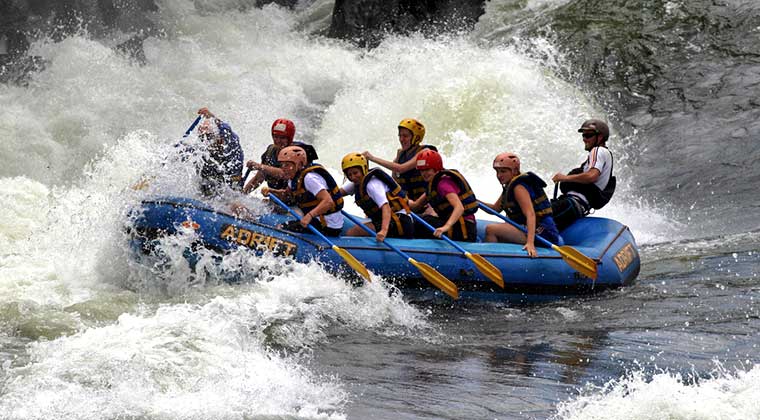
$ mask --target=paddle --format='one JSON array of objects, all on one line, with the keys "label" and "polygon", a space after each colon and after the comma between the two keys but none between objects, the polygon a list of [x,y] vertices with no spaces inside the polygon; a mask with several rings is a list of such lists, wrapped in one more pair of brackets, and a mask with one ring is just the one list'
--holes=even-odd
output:
[{"label": "paddle", "polygon": [[[446,241],[451,245],[461,252],[474,263],[478,270],[491,280],[504,289],[504,283],[503,276],[500,270],[480,255],[478,254],[472,254],[460,246],[444,234],[440,237]],[[410,213],[414,218],[428,229],[434,232],[435,228],[429,224],[423,219],[415,213]]]},{"label": "paddle", "polygon": [[[415,260],[393,245],[385,241],[382,243],[404,258],[410,263],[416,267],[426,280],[445,293],[454,299],[458,299],[459,295],[457,286],[447,278],[432,267],[425,263],[419,262]],[[353,222],[357,225],[361,227],[372,236],[375,237],[376,233],[352,215],[343,210],[342,213]]]},{"label": "paddle", "polygon": [[[348,252],[333,243],[324,235],[320,231],[310,224],[307,225],[310,230],[328,244],[338,255],[342,257],[347,264],[368,281],[371,281],[369,273],[364,265]],[[281,207],[291,213],[299,222],[302,218],[291,208],[284,203],[274,194],[269,194],[268,197]]]},{"label": "paddle", "polygon": [[[140,180],[130,187],[134,190],[142,190],[148,187],[150,180],[143,175]],[[198,115],[188,128],[184,134],[182,138],[187,138],[192,132],[201,120],[203,116]],[[173,147],[178,147],[181,145],[182,141],[180,141]]]},{"label": "paddle", "polygon": [[[569,246],[558,246],[538,235],[534,236],[544,245],[550,247],[559,253],[567,264],[574,269],[584,275],[595,280],[598,275],[597,263],[592,259],[583,254],[574,248]],[[483,203],[479,202],[480,208],[489,213],[498,217],[527,234],[526,229]]]}]

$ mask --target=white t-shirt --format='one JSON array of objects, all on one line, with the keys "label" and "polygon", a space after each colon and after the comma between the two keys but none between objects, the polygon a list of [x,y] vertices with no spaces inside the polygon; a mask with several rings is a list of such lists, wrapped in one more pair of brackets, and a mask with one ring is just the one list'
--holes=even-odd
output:
[{"label": "white t-shirt", "polygon": [[[329,193],[327,183],[323,177],[313,172],[309,172],[304,178],[304,188],[309,192],[315,196],[322,190],[327,190]],[[335,213],[323,215],[326,221],[327,227],[337,229],[342,229],[344,220],[343,215],[339,212],[335,212]]]},{"label": "white t-shirt", "polygon": [[[603,190],[607,185],[611,176],[613,160],[611,153],[606,147],[594,147],[589,153],[586,162],[582,165],[583,173],[588,172],[590,169],[595,168],[600,171],[600,175],[594,183],[600,190]],[[589,202],[583,195],[572,190],[568,195],[574,195],[580,197],[587,203]]]},{"label": "white t-shirt", "polygon": [[[390,191],[387,185],[377,178],[372,178],[367,184],[367,193],[379,208],[388,202],[386,193]],[[347,194],[355,195],[357,190],[356,184],[349,182],[342,187]],[[406,214],[406,211],[403,209],[396,212],[399,214]]]}]

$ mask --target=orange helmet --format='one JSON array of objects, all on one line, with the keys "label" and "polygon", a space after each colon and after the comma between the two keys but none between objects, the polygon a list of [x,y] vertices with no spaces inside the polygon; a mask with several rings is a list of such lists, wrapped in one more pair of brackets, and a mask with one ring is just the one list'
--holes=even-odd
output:
[{"label": "orange helmet", "polygon": [[282,149],[279,153],[277,158],[279,162],[290,162],[294,163],[298,166],[299,162],[301,167],[305,166],[307,162],[307,155],[304,149],[296,146],[289,146]]},{"label": "orange helmet", "polygon": [[520,161],[519,157],[515,154],[511,152],[505,152],[497,155],[493,162],[493,168],[509,168],[517,172],[521,171],[520,170]]},{"label": "orange helmet", "polygon": [[413,133],[411,144],[413,145],[417,145],[421,143],[424,137],[425,133],[425,128],[422,123],[415,119],[404,119],[399,123],[398,128],[405,128],[409,130]]},{"label": "orange helmet", "polygon": [[417,155],[416,160],[416,169],[419,170],[433,169],[437,171],[443,170],[442,159],[441,155],[437,152],[433,150],[429,149],[424,149]]},{"label": "orange helmet", "polygon": [[288,138],[288,144],[292,143],[295,133],[295,126],[293,122],[288,119],[281,118],[274,121],[271,128],[271,134],[274,135],[284,136]]}]

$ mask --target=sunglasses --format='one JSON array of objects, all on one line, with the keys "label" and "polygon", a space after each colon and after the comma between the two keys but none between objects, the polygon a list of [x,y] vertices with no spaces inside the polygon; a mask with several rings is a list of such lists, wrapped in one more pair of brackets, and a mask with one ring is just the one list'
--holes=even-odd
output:
[{"label": "sunglasses", "polygon": [[582,137],[585,139],[587,139],[595,137],[598,134],[596,133],[582,133]]}]

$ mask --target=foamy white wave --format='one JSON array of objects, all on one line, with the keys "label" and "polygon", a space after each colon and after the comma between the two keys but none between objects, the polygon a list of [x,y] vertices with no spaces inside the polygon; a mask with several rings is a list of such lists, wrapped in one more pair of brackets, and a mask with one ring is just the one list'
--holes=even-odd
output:
[{"label": "foamy white wave", "polygon": [[633,420],[646,419],[760,419],[760,408],[756,403],[760,395],[760,365],[754,365],[747,371],[728,372],[718,368],[711,377],[706,379],[690,377],[686,378],[676,373],[661,373],[648,378],[640,372],[633,373],[628,377],[611,382],[600,388],[588,387],[581,396],[572,401],[559,405],[557,418],[570,420],[597,419]]},{"label": "foamy white wave", "polygon": [[266,350],[248,330],[252,308],[249,302],[218,298],[204,306],[176,305],[161,308],[152,316],[122,315],[117,324],[84,332],[50,342],[38,342],[31,349],[32,362],[27,366],[12,370],[13,380],[7,384],[0,408],[4,418],[45,419],[67,418],[74,419],[120,418],[125,416],[176,419],[236,418],[260,416],[298,416],[322,418],[343,418],[341,411],[347,396],[333,378],[321,378],[311,374],[294,359],[274,354]]}]

